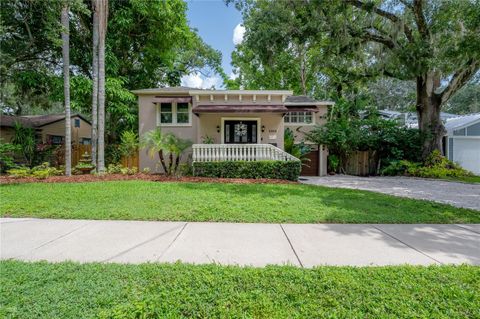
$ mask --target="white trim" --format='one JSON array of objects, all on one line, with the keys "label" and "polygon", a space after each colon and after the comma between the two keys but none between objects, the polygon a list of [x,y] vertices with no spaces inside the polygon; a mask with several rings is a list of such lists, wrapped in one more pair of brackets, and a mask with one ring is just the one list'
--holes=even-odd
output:
[{"label": "white trim", "polygon": [[[307,111],[300,111],[296,112],[288,112],[283,118],[284,124],[284,126],[314,126],[316,123],[316,114],[315,112]],[[293,123],[289,122],[285,122],[285,116],[287,116],[288,113],[299,113],[301,112],[307,112],[312,113],[312,121],[311,123],[301,122],[297,122]]]},{"label": "white trim", "polygon": [[220,130],[221,138],[221,144],[225,144],[224,126],[224,122],[227,120],[228,121],[232,120],[233,121],[238,121],[236,120],[243,121],[257,121],[257,143],[249,143],[252,144],[260,144],[262,138],[261,133],[261,118],[257,118],[239,117],[221,117],[221,132]]},{"label": "white trim", "polygon": [[191,127],[192,125],[192,103],[188,103],[188,110],[189,122],[187,123],[177,123],[177,102],[170,102],[172,105],[172,123],[161,123],[161,102],[154,102],[154,103],[156,107],[156,121],[157,127]]},{"label": "white trim", "polygon": [[[460,125],[457,127],[448,128],[447,131],[447,135],[449,134],[453,134],[453,131],[461,130],[462,129],[467,128],[470,126],[474,125],[478,123],[480,123],[480,118],[476,119],[475,119],[470,122],[468,122],[462,125]],[[452,118],[452,120],[457,119],[459,118]],[[445,125],[449,122],[447,121],[448,122],[443,125]]]}]

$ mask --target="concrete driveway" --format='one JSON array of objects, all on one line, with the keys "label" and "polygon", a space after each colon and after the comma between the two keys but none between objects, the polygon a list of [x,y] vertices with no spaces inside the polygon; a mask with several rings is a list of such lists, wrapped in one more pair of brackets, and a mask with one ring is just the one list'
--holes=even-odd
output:
[{"label": "concrete driveway", "polygon": [[331,187],[355,189],[367,190],[392,195],[417,199],[424,199],[452,205],[458,207],[468,208],[480,210],[480,184],[471,184],[438,180],[403,177],[363,177],[344,175],[332,175],[334,176],[316,177],[301,177],[300,182],[310,184]]},{"label": "concrete driveway", "polygon": [[356,266],[409,264],[416,265],[443,264],[458,264],[463,263],[480,265],[480,224],[464,225],[388,225],[374,224],[370,225],[348,224],[252,224],[119,221],[24,219],[2,218],[0,222],[0,258],[30,261],[43,260],[54,262],[64,261],[133,263],[156,262],[216,263],[227,265],[242,265],[263,266],[271,264],[283,265],[288,264],[303,267],[310,267],[322,265],[352,265]]}]

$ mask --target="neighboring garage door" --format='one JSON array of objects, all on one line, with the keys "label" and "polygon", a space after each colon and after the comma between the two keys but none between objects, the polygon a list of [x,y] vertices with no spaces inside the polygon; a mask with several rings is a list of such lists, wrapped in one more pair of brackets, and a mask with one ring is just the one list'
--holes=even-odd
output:
[{"label": "neighboring garage door", "polygon": [[309,161],[304,161],[302,167],[301,175],[304,176],[319,176],[319,171],[318,173],[319,165],[319,153],[318,148],[317,150],[313,150],[305,157],[309,159]]},{"label": "neighboring garage door", "polygon": [[458,163],[464,168],[476,174],[480,174],[480,138],[474,137],[455,137],[452,138],[453,142],[453,161]]}]

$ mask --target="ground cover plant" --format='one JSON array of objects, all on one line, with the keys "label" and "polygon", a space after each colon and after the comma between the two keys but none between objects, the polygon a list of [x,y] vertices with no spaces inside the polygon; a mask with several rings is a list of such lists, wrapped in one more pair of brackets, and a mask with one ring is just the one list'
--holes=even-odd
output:
[{"label": "ground cover plant", "polygon": [[248,184],[214,183],[162,182],[131,180],[120,181],[81,183],[35,183],[0,185],[0,212],[1,216],[80,219],[163,220],[188,221],[317,223],[322,222],[353,223],[480,223],[480,215],[477,211],[426,201],[396,197],[367,191],[340,189],[291,183],[287,184]]},{"label": "ground cover plant", "polygon": [[16,261],[3,261],[0,265],[2,269],[0,280],[0,316],[16,318],[220,318],[425,318],[478,318],[480,314],[480,268],[472,266],[435,266],[425,267],[403,266],[379,267],[322,267],[311,269],[304,269],[288,266],[274,266],[258,268],[210,265],[162,264],[124,265],[115,264],[40,263],[27,263]]}]

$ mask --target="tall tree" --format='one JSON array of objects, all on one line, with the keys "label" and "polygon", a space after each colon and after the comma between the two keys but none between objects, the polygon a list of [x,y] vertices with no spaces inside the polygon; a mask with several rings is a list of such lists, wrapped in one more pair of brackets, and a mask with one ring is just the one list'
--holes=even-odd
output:
[{"label": "tall tree", "polygon": [[97,110],[98,104],[98,45],[99,38],[98,31],[99,24],[98,26],[98,0],[92,0],[93,21],[92,40],[93,40],[92,47],[92,114],[92,123],[91,142],[92,152],[91,150],[92,163],[95,167],[95,170],[97,170],[97,145],[98,139],[97,135],[98,119],[98,114]]},{"label": "tall tree", "polygon": [[[443,136],[445,131],[440,118],[440,112],[450,98],[476,74],[480,66],[480,1],[394,0],[352,0],[340,1],[320,0],[303,2],[292,0],[273,1],[269,0],[249,1],[226,1],[233,2],[243,10],[246,30],[244,43],[249,49],[237,51],[240,55],[247,51],[252,58],[261,58],[262,64],[258,70],[263,71],[268,61],[284,53],[276,48],[291,48],[297,43],[304,43],[311,49],[307,51],[314,67],[323,66],[312,80],[316,82],[327,81],[337,85],[337,96],[343,95],[344,87],[369,82],[380,76],[385,76],[416,83],[416,109],[419,115],[419,127],[426,137],[422,146],[422,157],[426,156],[436,149],[441,149]],[[252,21],[261,21],[268,19],[272,22],[256,27]],[[289,64],[299,68],[293,58]],[[248,40],[256,38],[265,39],[257,42]],[[239,81],[242,81],[242,64],[240,70]],[[279,69],[284,69],[285,65],[279,65]]]},{"label": "tall tree", "polygon": [[65,0],[62,9],[61,14],[62,34],[61,32],[62,42],[63,70],[64,82],[64,94],[65,116],[65,176],[71,176],[71,122],[70,99],[70,72],[69,43],[69,7],[68,0]]},{"label": "tall tree", "polygon": [[99,36],[98,45],[98,139],[97,170],[100,172],[104,172],[105,168],[105,41],[107,28],[108,14],[108,0],[98,0],[99,4],[98,11],[98,38]]}]

